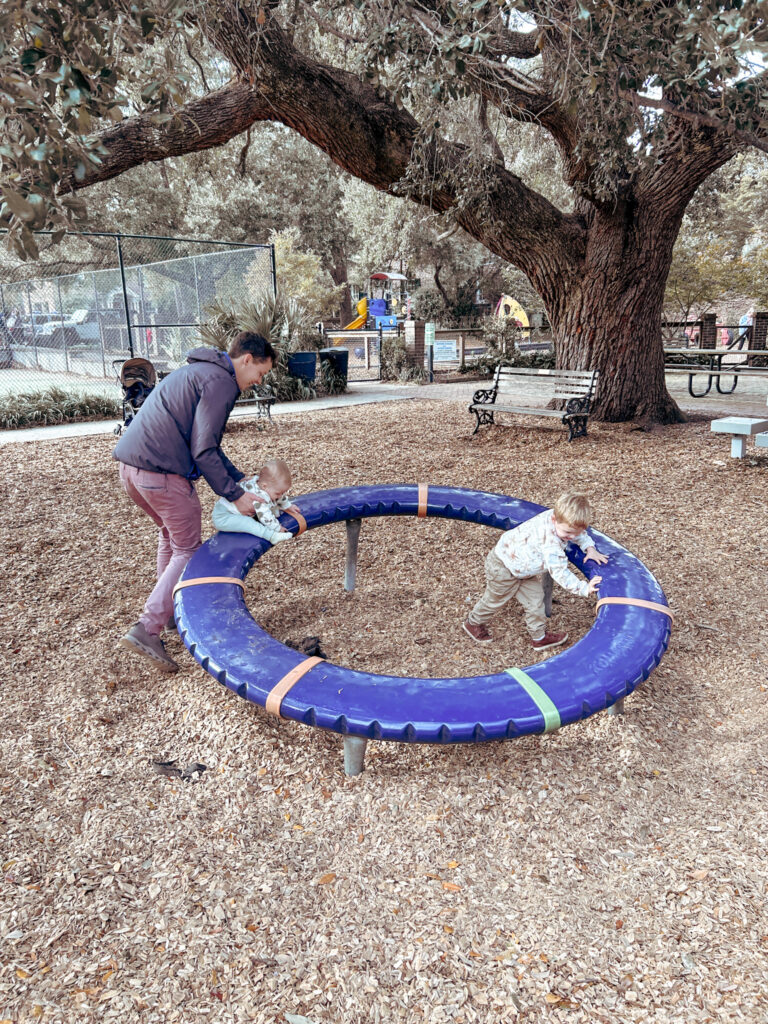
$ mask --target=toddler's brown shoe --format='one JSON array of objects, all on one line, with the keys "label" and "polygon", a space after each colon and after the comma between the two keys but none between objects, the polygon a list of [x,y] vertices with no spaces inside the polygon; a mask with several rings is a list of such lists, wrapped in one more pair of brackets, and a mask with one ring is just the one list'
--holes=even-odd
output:
[{"label": "toddler's brown shoe", "polygon": [[542,650],[561,645],[568,639],[568,633],[553,633],[547,632],[543,637],[537,640],[532,640],[532,645],[535,650]]},{"label": "toddler's brown shoe", "polygon": [[491,642],[493,638],[490,634],[485,624],[474,624],[466,620],[463,624],[464,631],[475,641],[479,643],[484,643]]}]

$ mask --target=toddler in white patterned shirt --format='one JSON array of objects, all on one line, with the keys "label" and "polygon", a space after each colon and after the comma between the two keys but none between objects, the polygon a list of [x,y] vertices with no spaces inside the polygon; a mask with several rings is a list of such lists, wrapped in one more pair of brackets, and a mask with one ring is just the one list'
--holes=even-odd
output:
[{"label": "toddler in white patterned shirt", "polygon": [[259,498],[260,502],[254,506],[254,516],[241,514],[234,504],[221,497],[215,504],[212,515],[214,526],[221,531],[249,533],[267,540],[274,544],[292,539],[293,534],[280,525],[277,516],[283,512],[291,512],[295,509],[287,495],[292,481],[289,467],[283,460],[271,459],[264,464],[257,474],[250,478],[239,482],[243,489]]},{"label": "toddler in white patterned shirt", "polygon": [[551,510],[547,510],[504,533],[487,557],[485,565],[486,589],[463,624],[463,628],[474,641],[481,643],[489,643],[492,639],[486,624],[514,595],[523,607],[526,624],[531,636],[532,645],[537,651],[560,645],[568,639],[567,633],[548,632],[546,622],[543,576],[546,571],[564,588],[581,596],[588,596],[596,592],[603,577],[594,576],[588,581],[578,579],[569,569],[565,549],[568,542],[576,543],[585,554],[585,559],[604,565],[608,557],[599,553],[586,529],[592,519],[592,510],[587,495],[572,491],[560,496]]}]

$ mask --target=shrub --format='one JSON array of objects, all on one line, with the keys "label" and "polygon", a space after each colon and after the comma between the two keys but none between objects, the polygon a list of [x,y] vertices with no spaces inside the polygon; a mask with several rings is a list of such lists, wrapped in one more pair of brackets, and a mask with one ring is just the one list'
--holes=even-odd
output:
[{"label": "shrub", "polygon": [[40,391],[22,393],[0,397],[0,429],[10,429],[116,417],[122,418],[122,404],[119,399],[98,395],[90,395],[68,392],[58,387],[53,386]]},{"label": "shrub", "polygon": [[295,351],[317,349],[323,340],[314,328],[305,309],[295,299],[263,294],[254,301],[243,300],[226,303],[216,302],[205,308],[209,319],[197,329],[203,343],[226,351],[237,334],[244,330],[259,333],[273,344],[277,353],[277,363],[263,381],[271,387],[277,401],[286,401],[314,399],[317,393],[314,385],[289,373],[286,366],[290,357]]},{"label": "shrub", "polygon": [[380,356],[381,380],[399,380],[405,382],[414,381],[422,384],[427,380],[428,374],[424,367],[415,364],[406,349],[404,338],[392,332],[383,333]]},{"label": "shrub", "polygon": [[555,351],[520,352],[516,345],[525,341],[525,334],[515,324],[511,318],[487,317],[483,323],[483,338],[487,347],[486,353],[471,363],[462,365],[458,371],[462,373],[477,373],[491,378],[500,362],[513,367],[531,368],[555,368]]},{"label": "shrub", "polygon": [[317,374],[319,386],[319,390],[326,395],[333,395],[346,393],[347,389],[347,377],[343,374],[337,372],[333,363],[330,359],[319,359]]}]

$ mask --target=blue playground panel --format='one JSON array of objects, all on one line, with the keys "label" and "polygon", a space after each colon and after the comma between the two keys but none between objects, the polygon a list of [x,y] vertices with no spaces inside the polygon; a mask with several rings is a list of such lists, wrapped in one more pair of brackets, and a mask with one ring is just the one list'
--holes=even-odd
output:
[{"label": "blue playground panel", "polygon": [[[312,666],[282,698],[280,716],[362,739],[439,743],[482,742],[548,731],[606,709],[633,691],[657,666],[669,643],[671,618],[663,612],[639,605],[602,605],[588,634],[564,652],[525,668],[467,678],[422,678],[381,675],[353,670],[322,661]],[[292,669],[306,661],[306,656],[280,643],[262,629],[248,611],[240,585],[216,582],[190,586],[175,592],[176,623],[187,647],[206,671],[243,698],[265,706],[269,693]],[[310,529],[341,521],[377,516],[416,516],[419,504],[418,485],[400,484],[346,488],[312,493],[294,500]],[[479,523],[507,531],[542,511],[544,507],[503,495],[463,489],[429,486],[427,494],[426,515]],[[667,604],[663,591],[649,570],[632,554],[603,534],[590,530],[600,551],[610,557],[607,565],[584,564],[581,550],[569,544],[567,556],[588,577],[597,573],[603,577],[599,595]],[[243,578],[271,545],[247,534],[217,533],[196,552],[183,573],[182,582],[202,577]],[[295,533],[300,528],[294,518],[285,514],[280,522]]]}]

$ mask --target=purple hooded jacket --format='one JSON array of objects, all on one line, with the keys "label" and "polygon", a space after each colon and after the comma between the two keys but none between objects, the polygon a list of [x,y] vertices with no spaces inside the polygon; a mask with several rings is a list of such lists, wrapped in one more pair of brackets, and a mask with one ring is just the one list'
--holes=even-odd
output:
[{"label": "purple hooded jacket", "polygon": [[202,475],[215,493],[231,501],[236,501],[244,492],[237,482],[245,476],[226,457],[219,446],[225,426],[239,393],[232,362],[226,353],[212,348],[197,348],[188,353],[186,365],[174,370],[153,389],[113,450],[113,457],[119,462],[153,472],[177,474],[193,481]]}]

